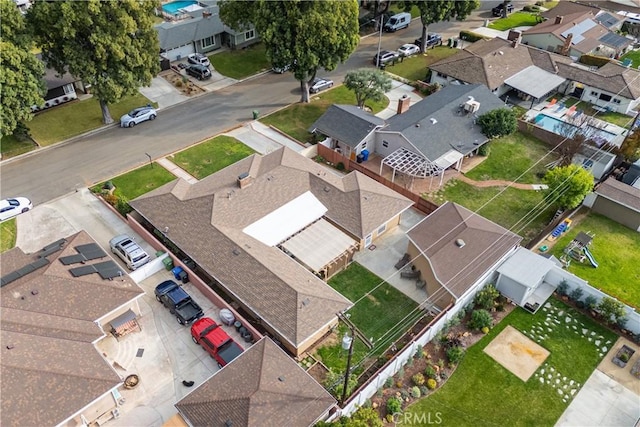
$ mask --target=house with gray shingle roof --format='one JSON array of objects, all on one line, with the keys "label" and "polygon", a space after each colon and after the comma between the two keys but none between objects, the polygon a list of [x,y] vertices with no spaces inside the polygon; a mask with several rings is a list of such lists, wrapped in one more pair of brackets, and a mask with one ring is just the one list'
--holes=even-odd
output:
[{"label": "house with gray shingle roof", "polygon": [[51,251],[29,255],[16,248],[2,254],[0,261],[2,275],[0,293],[0,336],[3,343],[0,356],[1,394],[0,423],[5,426],[74,425],[88,425],[99,419],[103,421],[112,417],[111,411],[117,408],[118,387],[122,385],[122,379],[97,349],[94,344],[111,332],[112,325],[130,313],[139,314],[138,299],[145,294],[125,273],[112,280],[104,279],[97,273],[74,277],[75,268],[89,268],[110,259],[105,251],[97,250],[100,258],[69,263],[79,255],[79,247],[97,245],[88,234],[83,231],[53,245]]},{"label": "house with gray shingle roof", "polygon": [[589,194],[585,199],[584,204],[589,207],[595,212],[607,217],[633,230],[640,232],[640,189],[632,185],[617,180],[613,177],[609,177],[606,181],[597,186],[593,193]]},{"label": "house with gray shingle roof", "polygon": [[286,147],[263,156],[254,155],[239,161],[194,184],[181,180],[171,182],[130,202],[147,227],[156,230],[197,264],[217,290],[237,303],[261,327],[278,340],[294,355],[301,354],[337,323],[336,313],[349,309],[351,302],[323,281],[342,269],[349,263],[355,251],[370,246],[375,239],[398,224],[401,213],[412,206],[411,201],[362,174],[354,172],[344,176],[335,174]]},{"label": "house with gray shingle roof", "polygon": [[447,202],[407,232],[409,240],[407,251],[416,269],[420,271],[421,277],[426,283],[427,301],[442,310],[451,304],[466,300],[468,295],[473,293],[492,279],[496,268],[515,251],[522,238],[514,233],[455,203]]},{"label": "house with gray shingle roof", "polygon": [[325,389],[270,339],[265,337],[248,349],[223,369],[217,372],[205,382],[175,404],[179,413],[190,426],[244,426],[248,427],[281,426],[311,426],[326,418],[336,401]]}]

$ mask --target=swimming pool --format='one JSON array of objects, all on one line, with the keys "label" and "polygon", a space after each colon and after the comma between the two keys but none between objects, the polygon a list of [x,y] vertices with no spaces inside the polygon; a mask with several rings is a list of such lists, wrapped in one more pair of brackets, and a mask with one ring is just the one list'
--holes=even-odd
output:
[{"label": "swimming pool", "polygon": [[175,1],[168,3],[162,5],[162,9],[167,13],[172,15],[176,15],[180,9],[182,9],[191,5],[197,4],[198,2],[194,0],[185,0],[181,1]]},{"label": "swimming pool", "polygon": [[[570,134],[566,136],[572,136],[579,128],[571,124],[550,116],[540,113],[535,117],[534,122],[537,125],[547,130],[556,134],[563,135]],[[617,135],[589,125],[586,126],[590,129],[587,132],[589,137],[595,141],[599,146],[601,142],[612,142]]]}]

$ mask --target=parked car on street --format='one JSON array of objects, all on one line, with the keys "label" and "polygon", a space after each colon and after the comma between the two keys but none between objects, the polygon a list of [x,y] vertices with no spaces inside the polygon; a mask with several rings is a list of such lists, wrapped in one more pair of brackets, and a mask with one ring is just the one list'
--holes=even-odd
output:
[{"label": "parked car on street", "polygon": [[134,127],[135,125],[148,120],[153,121],[157,116],[157,111],[150,105],[145,106],[136,108],[121,116],[120,121],[120,127]]},{"label": "parked car on street", "polygon": [[[502,17],[505,12],[504,9],[505,9],[505,5],[504,3],[500,3],[500,4],[493,8],[492,9],[492,15],[495,17]],[[514,9],[514,5],[511,3],[507,3],[506,6],[506,13],[505,15],[509,13],[512,13]]]},{"label": "parked car on street", "polygon": [[171,314],[175,315],[178,322],[182,325],[186,325],[195,321],[204,315],[203,310],[180,285],[170,279],[159,284],[155,289],[155,299],[169,309]]},{"label": "parked car on street", "polygon": [[383,50],[376,54],[373,58],[373,64],[379,67],[380,66],[385,65],[390,62],[397,60],[399,56],[399,52]]},{"label": "parked car on street", "polygon": [[[440,34],[434,33],[428,33],[427,38],[426,48],[429,48],[441,44],[442,38]],[[420,48],[421,48],[422,44],[422,38],[419,38],[414,41],[414,44]]]},{"label": "parked car on street", "polygon": [[208,317],[203,317],[195,322],[191,327],[191,334],[193,342],[202,346],[203,349],[208,352],[210,356],[218,362],[220,369],[242,354],[243,350],[214,320]]},{"label": "parked car on street", "polygon": [[119,257],[126,265],[129,270],[134,270],[149,262],[151,257],[128,235],[120,235],[111,239],[109,243],[111,251]]},{"label": "parked car on street", "polygon": [[417,45],[413,44],[404,44],[398,49],[398,53],[402,56],[407,57],[414,55],[420,52],[420,48]]},{"label": "parked car on street", "polygon": [[20,214],[28,211],[33,208],[32,202],[28,198],[22,197],[17,197],[15,198],[11,198],[0,200],[0,221],[4,221]]},{"label": "parked car on street", "polygon": [[209,68],[202,65],[193,64],[188,66],[185,70],[187,74],[192,76],[199,80],[205,80],[211,78],[212,74]]},{"label": "parked car on street", "polygon": [[211,65],[209,60],[207,56],[203,54],[199,53],[192,53],[194,54],[189,54],[187,58],[188,63],[192,64],[203,65],[203,66],[208,67]]},{"label": "parked car on street", "polygon": [[322,90],[324,90],[332,87],[334,83],[333,81],[327,78],[315,78],[309,88],[309,92],[312,93],[316,93]]}]

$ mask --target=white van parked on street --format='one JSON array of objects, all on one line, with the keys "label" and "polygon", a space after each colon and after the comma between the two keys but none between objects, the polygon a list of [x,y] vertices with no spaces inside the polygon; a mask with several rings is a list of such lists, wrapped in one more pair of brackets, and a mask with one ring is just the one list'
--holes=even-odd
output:
[{"label": "white van parked on street", "polygon": [[398,30],[403,29],[408,27],[411,21],[411,14],[407,12],[403,12],[392,16],[386,23],[383,28],[384,31],[389,32],[394,32]]}]

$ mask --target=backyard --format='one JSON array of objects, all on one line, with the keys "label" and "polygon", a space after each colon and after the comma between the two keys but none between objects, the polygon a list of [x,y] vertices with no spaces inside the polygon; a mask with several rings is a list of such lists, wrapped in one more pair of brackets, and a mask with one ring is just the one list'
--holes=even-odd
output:
[{"label": "backyard", "polygon": [[169,159],[193,176],[198,179],[204,178],[250,155],[255,153],[252,149],[231,136],[219,135],[205,142],[196,145],[186,150],[177,153]]},{"label": "backyard", "polygon": [[[543,425],[553,426],[616,339],[615,335],[573,309],[552,298],[534,316],[518,307],[506,317],[476,344],[467,349],[465,357],[448,381],[439,389],[425,398],[403,410],[415,414],[438,414],[443,425],[467,426],[488,425],[529,426]],[[525,382],[509,371],[482,350],[508,326],[513,327],[550,352],[548,357],[529,379]]]},{"label": "backyard", "polygon": [[620,56],[620,61],[624,61],[628,59],[631,60],[631,68],[633,68],[640,69],[640,50],[631,50],[621,57]]},{"label": "backyard", "polygon": [[588,263],[583,263],[573,260],[567,270],[583,279],[593,286],[629,305],[638,309],[640,308],[640,287],[632,284],[640,284],[640,235],[625,227],[603,216],[587,211],[585,215],[579,214],[573,217],[575,219],[570,228],[553,246],[551,253],[559,259],[563,254],[563,250],[580,231],[584,232],[594,236],[589,249],[598,264],[598,268],[594,268]]},{"label": "backyard", "polygon": [[265,48],[262,42],[242,49],[225,51],[211,55],[209,59],[214,69],[223,75],[238,80],[257,74],[257,73],[271,68],[271,64],[268,61],[265,54]]},{"label": "backyard", "polygon": [[428,49],[426,54],[419,54],[405,59],[401,62],[397,62],[395,65],[387,66],[386,70],[393,74],[404,78],[410,81],[425,81],[429,66],[434,63],[460,52],[458,49],[451,48],[444,46],[440,46],[432,49]]},{"label": "backyard", "polygon": [[15,246],[17,233],[16,218],[11,219],[0,223],[0,253],[4,253]]},{"label": "backyard", "polygon": [[[296,103],[259,120],[264,124],[273,126],[293,138],[301,142],[310,142],[313,136],[306,130],[333,104],[345,104],[356,105],[356,101],[355,94],[342,85],[313,96],[310,103]],[[367,101],[366,106],[370,108],[373,114],[383,110],[389,104],[389,100],[385,97],[383,101],[379,102]]]}]

